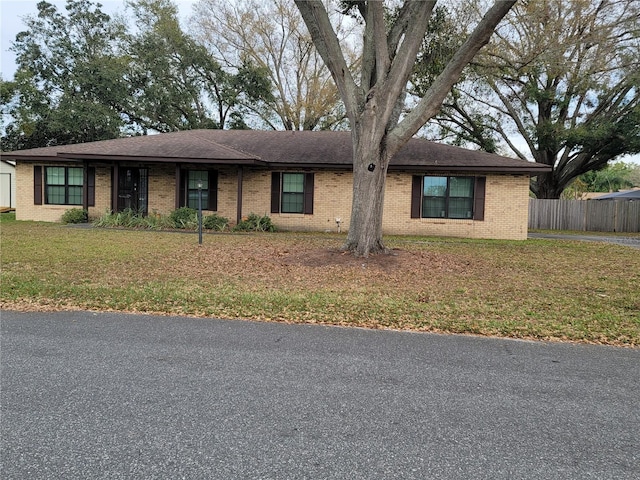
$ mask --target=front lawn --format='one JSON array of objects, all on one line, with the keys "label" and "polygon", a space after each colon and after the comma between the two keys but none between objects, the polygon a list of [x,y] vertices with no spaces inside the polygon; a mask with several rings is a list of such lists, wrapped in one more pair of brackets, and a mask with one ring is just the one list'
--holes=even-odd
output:
[{"label": "front lawn", "polygon": [[197,234],[73,227],[54,224],[16,221],[5,213],[1,219],[1,278],[0,305],[5,309],[42,310],[77,309],[123,311],[271,321],[320,323],[371,328],[387,328],[585,342],[632,346],[640,345],[640,251],[632,248],[607,244],[553,240],[499,241],[411,237],[386,237],[387,246],[394,249],[394,255],[359,259],[338,252],[345,236],[334,234],[267,233],[263,234],[205,234],[203,245],[198,245]]}]

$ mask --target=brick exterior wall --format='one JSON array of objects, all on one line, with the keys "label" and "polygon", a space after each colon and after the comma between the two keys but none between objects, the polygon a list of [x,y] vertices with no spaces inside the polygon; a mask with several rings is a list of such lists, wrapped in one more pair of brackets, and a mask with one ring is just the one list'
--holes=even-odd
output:
[{"label": "brick exterior wall", "polygon": [[[486,185],[485,216],[483,221],[448,219],[411,219],[411,173],[394,173],[389,174],[387,178],[383,219],[383,234],[450,236],[472,238],[492,238],[522,240],[527,238],[529,185],[529,177],[525,175],[488,175]],[[289,230],[337,231],[336,218],[341,218],[342,232],[348,231],[352,198],[352,172],[321,172],[315,174],[314,215],[290,214],[269,214],[271,172],[260,173],[258,178],[251,176],[251,182],[254,187],[249,197],[247,185],[244,191],[243,216],[249,213],[268,214],[278,228]],[[462,176],[474,174],[462,172],[455,174]]]},{"label": "brick exterior wall", "polygon": [[96,181],[95,206],[89,208],[88,212],[91,219],[100,217],[105,213],[111,211],[111,167],[107,165],[96,165]]},{"label": "brick exterior wall", "polygon": [[175,165],[171,164],[163,164],[149,166],[148,173],[148,212],[151,214],[165,214],[169,213],[175,209],[175,191],[176,185],[175,170]]},{"label": "brick exterior wall", "polygon": [[[527,239],[529,178],[525,175],[486,175],[485,219],[481,221],[449,219],[411,219],[411,173],[394,172],[388,175],[387,182],[383,222],[383,233],[388,234],[451,236],[472,238]],[[316,171],[314,181],[314,215],[292,214],[274,214],[270,213],[271,195],[271,171],[245,167],[242,172],[243,181],[242,214],[243,218],[252,213],[270,216],[277,227],[284,230],[319,231],[337,231],[336,218],[340,218],[342,232],[348,231],[350,217],[352,189],[352,173],[345,171]],[[18,220],[59,221],[62,213],[73,206],[47,205],[33,205],[33,164],[18,162],[16,168],[17,190],[16,215]],[[167,214],[175,209],[175,164],[149,165],[149,186],[148,207],[150,213]],[[237,211],[238,167],[219,167],[218,172],[218,208],[216,213],[229,219],[235,225]],[[96,165],[96,191],[95,206],[89,209],[89,216],[94,218],[111,209],[111,167],[107,165]],[[473,175],[473,172],[459,172],[454,175]]]}]

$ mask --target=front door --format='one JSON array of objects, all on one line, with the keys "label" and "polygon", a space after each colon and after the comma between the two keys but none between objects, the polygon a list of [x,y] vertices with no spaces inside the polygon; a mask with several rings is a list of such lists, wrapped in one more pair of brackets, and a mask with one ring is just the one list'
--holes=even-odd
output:
[{"label": "front door", "polygon": [[120,167],[118,174],[118,211],[123,211],[129,209],[139,214],[146,215],[148,212],[148,169],[144,168]]}]

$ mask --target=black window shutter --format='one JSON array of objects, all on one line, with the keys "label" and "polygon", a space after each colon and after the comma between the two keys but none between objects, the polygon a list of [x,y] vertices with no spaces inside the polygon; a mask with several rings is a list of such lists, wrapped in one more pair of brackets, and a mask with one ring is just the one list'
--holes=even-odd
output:
[{"label": "black window shutter", "polygon": [[314,188],[314,173],[305,173],[304,196],[304,214],[313,214]]},{"label": "black window shutter", "polygon": [[218,171],[208,171],[208,183],[209,187],[208,198],[208,203],[207,210],[213,211],[217,211],[217,205],[218,183]]},{"label": "black window shutter", "polygon": [[280,190],[281,174],[278,172],[272,172],[271,193],[271,213],[280,213]]},{"label": "black window shutter", "polygon": [[34,166],[34,205],[42,205],[43,201],[42,196],[42,185],[43,181],[42,176],[42,166]]},{"label": "black window shutter", "polygon": [[414,175],[412,178],[411,205],[411,218],[420,218],[421,214],[422,192],[422,176]]},{"label": "black window shutter", "polygon": [[485,201],[486,181],[486,177],[475,177],[474,198],[474,209],[473,218],[474,220],[483,221],[484,219]]},{"label": "black window shutter", "polygon": [[87,198],[88,206],[95,206],[96,177],[96,171],[95,167],[87,167]]}]

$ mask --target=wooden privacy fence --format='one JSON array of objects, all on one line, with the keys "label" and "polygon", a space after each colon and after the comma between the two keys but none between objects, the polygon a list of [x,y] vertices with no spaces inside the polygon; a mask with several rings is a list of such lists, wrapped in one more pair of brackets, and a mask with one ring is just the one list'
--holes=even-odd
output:
[{"label": "wooden privacy fence", "polygon": [[563,200],[529,199],[529,229],[590,231],[617,232],[640,232],[640,201],[602,200]]}]

